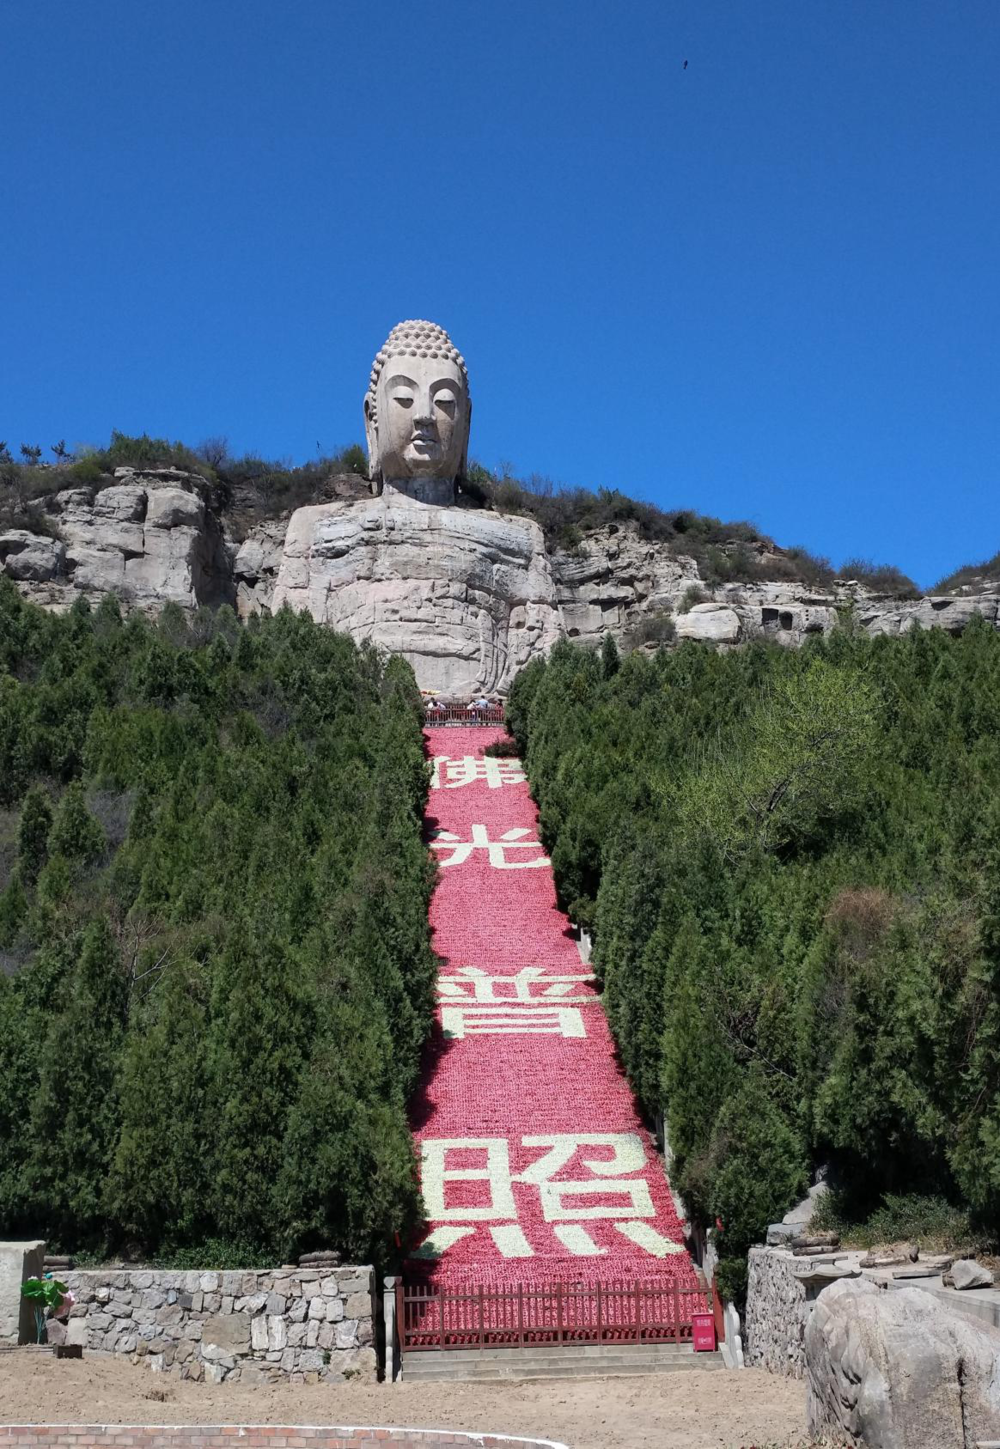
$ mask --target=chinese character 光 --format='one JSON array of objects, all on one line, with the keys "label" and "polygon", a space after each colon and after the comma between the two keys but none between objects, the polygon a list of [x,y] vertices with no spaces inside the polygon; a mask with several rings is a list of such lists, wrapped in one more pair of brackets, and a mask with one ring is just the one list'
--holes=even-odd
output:
[{"label": "chinese character \u5149", "polygon": [[521,869],[545,867],[551,863],[543,853],[530,860],[509,860],[506,853],[510,851],[527,850],[541,850],[540,841],[522,838],[531,834],[527,828],[519,827],[507,831],[494,841],[490,841],[487,825],[473,823],[471,827],[472,837],[470,841],[461,841],[458,836],[447,830],[435,830],[430,848],[439,852],[452,851],[450,858],[440,860],[442,867],[464,864],[476,850],[487,850],[490,865],[499,869]]}]

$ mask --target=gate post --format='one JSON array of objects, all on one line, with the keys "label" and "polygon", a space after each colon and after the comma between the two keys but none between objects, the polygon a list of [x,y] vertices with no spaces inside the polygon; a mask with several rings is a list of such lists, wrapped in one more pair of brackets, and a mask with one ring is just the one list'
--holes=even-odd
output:
[{"label": "gate post", "polygon": [[397,1285],[401,1285],[401,1280],[391,1275],[383,1278],[383,1317],[385,1333],[385,1378],[390,1382],[396,1382],[401,1376],[402,1347],[397,1330]]}]

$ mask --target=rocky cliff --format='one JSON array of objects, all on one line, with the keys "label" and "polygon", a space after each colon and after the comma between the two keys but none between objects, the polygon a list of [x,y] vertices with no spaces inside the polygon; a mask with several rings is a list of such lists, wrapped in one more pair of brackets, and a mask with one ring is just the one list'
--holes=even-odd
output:
[{"label": "rocky cliff", "polygon": [[[68,488],[44,500],[44,532],[22,527],[0,531],[0,567],[26,595],[48,608],[65,609],[80,595],[94,601],[113,591],[129,607],[152,613],[170,601],[188,609],[229,603],[243,616],[283,607],[305,609],[319,621],[404,654],[413,663],[421,686],[460,696],[475,692],[503,692],[519,668],[564,636],[596,644],[609,632],[625,646],[688,638],[728,648],[758,636],[795,646],[810,634],[828,632],[846,609],[871,634],[900,634],[912,626],[960,632],[975,613],[1000,628],[1000,583],[982,582],[978,594],[904,600],[876,594],[846,579],[820,591],[788,580],[709,587],[693,559],[641,536],[635,524],[609,524],[586,535],[576,549],[547,552],[541,528],[530,519],[466,507],[442,507],[387,493],[371,499],[358,477],[331,480],[331,499],[258,524],[240,539],[202,477],[176,469],[121,469],[103,486]],[[766,549],[758,561],[758,574],[769,565]]]},{"label": "rocky cliff", "polygon": [[170,468],[141,472],[124,468],[116,470],[113,483],[103,488],[71,488],[53,494],[45,500],[46,534],[15,528],[0,533],[0,568],[18,583],[24,593],[45,607],[66,610],[80,595],[94,601],[113,591],[127,605],[152,611],[172,602],[187,608],[226,602],[232,594],[230,558],[218,519],[208,507],[208,489],[201,477]]}]

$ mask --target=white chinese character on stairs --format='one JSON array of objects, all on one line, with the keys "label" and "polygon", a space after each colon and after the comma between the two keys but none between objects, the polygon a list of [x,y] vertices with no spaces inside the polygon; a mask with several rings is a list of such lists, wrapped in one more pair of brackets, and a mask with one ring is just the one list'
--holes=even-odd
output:
[{"label": "white chinese character on stairs", "polygon": [[483,780],[492,789],[524,783],[525,777],[522,762],[518,759],[485,757],[481,759],[471,756],[456,758],[436,756],[433,761],[430,789],[454,789]]},{"label": "white chinese character on stairs", "polygon": [[463,1040],[467,1035],[528,1034],[558,1035],[567,1038],[581,1038],[587,1036],[580,1006],[594,1006],[599,1000],[594,992],[573,994],[578,983],[589,983],[595,979],[591,974],[577,975],[548,974],[539,967],[526,967],[514,975],[492,976],[477,967],[465,967],[453,975],[439,978],[437,989],[442,1008],[442,1026],[446,1037]]},{"label": "white chinese character on stairs", "polygon": [[543,853],[530,860],[511,860],[507,858],[507,851],[532,850],[542,850],[541,844],[538,840],[522,838],[531,834],[528,828],[519,827],[508,830],[496,840],[490,840],[487,826],[482,824],[471,824],[471,841],[462,841],[454,833],[442,829],[436,830],[430,843],[430,848],[438,852],[451,851],[450,858],[440,860],[442,868],[462,864],[469,860],[475,850],[487,850],[490,865],[498,869],[524,869],[546,867],[551,863]]},{"label": "white chinese character on stairs", "polygon": [[[647,1165],[643,1142],[637,1133],[553,1134],[521,1137],[522,1147],[546,1149],[520,1174],[510,1171],[509,1148],[506,1138],[425,1139],[422,1144],[422,1190],[433,1231],[419,1251],[421,1256],[438,1256],[470,1233],[469,1223],[488,1223],[494,1246],[503,1258],[533,1257],[536,1253],[519,1224],[514,1185],[538,1188],[544,1221],[564,1248],[575,1257],[601,1256],[606,1253],[583,1223],[611,1219],[609,1226],[651,1257],[661,1258],[685,1252],[683,1247],[658,1231],[648,1219],[656,1218],[648,1181],[639,1175]],[[591,1174],[570,1179],[556,1178],[580,1152],[579,1168]],[[479,1202],[469,1203],[464,1183],[483,1183]],[[454,1183],[459,1201],[449,1201],[449,1185]],[[461,1165],[454,1165],[456,1152],[461,1154]],[[587,1203],[587,1197],[604,1199]]]}]

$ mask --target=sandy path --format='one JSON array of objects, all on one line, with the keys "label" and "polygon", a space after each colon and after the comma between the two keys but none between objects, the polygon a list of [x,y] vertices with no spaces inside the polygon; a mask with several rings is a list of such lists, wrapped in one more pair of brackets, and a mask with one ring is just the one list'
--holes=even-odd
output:
[{"label": "sandy path", "polygon": [[7,1353],[0,1356],[0,1423],[196,1423],[365,1424],[447,1428],[545,1437],[581,1449],[738,1449],[742,1446],[796,1443],[805,1430],[804,1385],[755,1371],[677,1372],[649,1376],[488,1386],[462,1385],[253,1387],[201,1385],[151,1373],[146,1367],[87,1358],[77,1362]]}]

